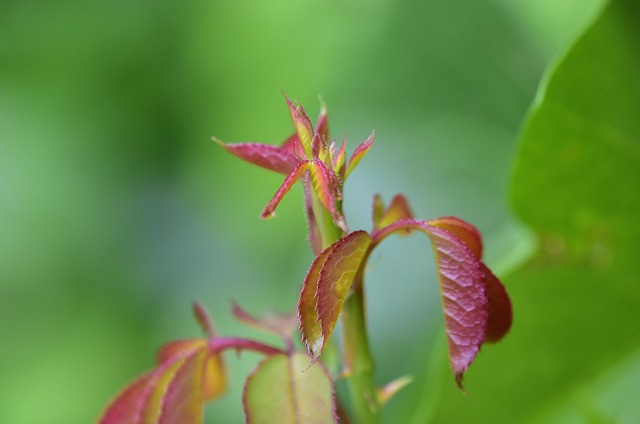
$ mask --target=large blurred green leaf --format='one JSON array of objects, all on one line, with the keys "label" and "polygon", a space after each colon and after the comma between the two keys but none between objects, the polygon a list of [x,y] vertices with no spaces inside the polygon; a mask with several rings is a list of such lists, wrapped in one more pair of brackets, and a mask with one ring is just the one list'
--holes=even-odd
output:
[{"label": "large blurred green leaf", "polygon": [[451,388],[446,389],[434,422],[514,423],[531,422],[637,422],[636,392],[621,390],[628,375],[636,375],[640,367],[637,352],[640,347],[640,280],[635,269],[640,241],[640,75],[640,3],[634,0],[612,1],[549,73],[522,132],[511,192],[513,205],[519,217],[535,231],[540,241],[538,255],[506,281],[514,302],[514,325],[505,342],[486,350],[470,370],[467,381],[469,396],[465,398]]}]

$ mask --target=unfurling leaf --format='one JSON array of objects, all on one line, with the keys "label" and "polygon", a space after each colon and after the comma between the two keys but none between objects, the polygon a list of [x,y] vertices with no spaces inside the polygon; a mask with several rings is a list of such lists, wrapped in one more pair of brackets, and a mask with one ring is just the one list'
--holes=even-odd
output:
[{"label": "unfurling leaf", "polygon": [[286,174],[290,173],[300,161],[293,152],[293,146],[291,150],[275,146],[258,143],[225,143],[214,137],[211,138],[226,150],[241,159],[259,166],[279,173]]},{"label": "unfurling leaf", "polygon": [[390,382],[383,387],[378,390],[378,401],[381,406],[385,404],[396,394],[402,389],[408,385],[413,381],[413,377],[409,375],[405,375]]},{"label": "unfurling leaf", "polygon": [[301,353],[295,353],[291,355],[275,355],[263,360],[247,380],[244,390],[243,401],[247,424],[266,424],[270,423],[287,424],[324,424],[336,422],[334,397],[332,382],[324,367],[317,365],[308,369],[308,357]]},{"label": "unfurling leaf", "polygon": [[[405,197],[401,195],[395,195],[388,207],[385,209],[384,204],[380,196],[376,195],[374,198],[373,214],[374,232],[387,226],[397,221],[405,219],[412,219],[413,215]],[[406,230],[406,234],[407,236],[411,230]]]},{"label": "unfurling leaf", "polygon": [[306,154],[307,159],[312,157],[312,143],[314,135],[313,127],[310,120],[306,114],[303,107],[299,104],[295,105],[285,96],[285,99],[287,103],[296,133]]},{"label": "unfurling leaf", "polygon": [[480,264],[485,277],[486,291],[488,302],[488,308],[489,316],[487,326],[485,341],[491,343],[499,341],[507,333],[511,326],[512,322],[512,305],[504,287],[500,281],[483,262]]}]

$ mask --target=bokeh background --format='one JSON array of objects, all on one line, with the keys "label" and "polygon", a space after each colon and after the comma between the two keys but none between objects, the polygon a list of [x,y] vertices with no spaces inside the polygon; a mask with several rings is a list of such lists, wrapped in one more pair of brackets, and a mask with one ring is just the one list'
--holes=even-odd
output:
[{"label": "bokeh background", "polygon": [[[280,142],[293,131],[280,90],[301,102],[312,116],[318,115],[320,94],[329,106],[332,136],[339,139],[346,133],[350,151],[374,129],[376,144],[347,183],[345,206],[351,228],[369,228],[371,196],[406,193],[418,217],[457,215],[477,224],[487,239],[487,262],[501,275],[507,275],[533,252],[532,236],[512,216],[506,196],[518,132],[546,67],[598,11],[599,0],[450,0],[357,0],[240,2],[234,1],[68,1],[42,2],[5,0],[0,5],[0,423],[92,423],[119,388],[152,365],[154,349],[168,340],[198,335],[190,304],[197,299],[209,308],[221,334],[261,337],[230,319],[230,301],[237,301],[251,312],[292,311],[311,255],[307,245],[300,190],[294,190],[281,205],[276,219],[261,223],[257,216],[281,182],[281,176],[240,162],[210,141],[212,134],[226,141]],[[440,387],[456,392],[445,357],[437,283],[427,242],[419,237],[390,240],[378,250],[367,282],[371,336],[381,384],[403,374],[414,374],[416,381],[392,400],[385,411],[387,422],[428,422],[456,406]],[[240,396],[243,382],[259,357],[228,355],[231,380],[229,393],[206,408],[207,422],[243,422]],[[477,361],[499,373],[502,359],[500,346],[485,348]],[[482,390],[471,369],[469,397]],[[490,422],[490,407],[476,422]]]}]

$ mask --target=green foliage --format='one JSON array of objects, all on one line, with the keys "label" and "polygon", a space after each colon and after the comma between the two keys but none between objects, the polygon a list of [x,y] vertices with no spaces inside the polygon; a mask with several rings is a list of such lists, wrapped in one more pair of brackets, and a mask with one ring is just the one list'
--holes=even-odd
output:
[{"label": "green foliage", "polygon": [[476,422],[481,423],[543,422],[548,423],[614,422],[635,424],[640,418],[640,411],[626,374],[636,375],[640,367],[638,356],[640,349],[640,292],[635,267],[640,246],[640,192],[637,187],[640,180],[640,36],[640,5],[637,1],[614,0],[549,72],[523,130],[511,188],[511,200],[518,216],[536,232],[539,248],[536,256],[506,280],[517,312],[511,335],[501,347],[500,367],[481,360],[473,371],[468,387],[470,396],[462,400],[448,389],[433,421],[440,423]]}]

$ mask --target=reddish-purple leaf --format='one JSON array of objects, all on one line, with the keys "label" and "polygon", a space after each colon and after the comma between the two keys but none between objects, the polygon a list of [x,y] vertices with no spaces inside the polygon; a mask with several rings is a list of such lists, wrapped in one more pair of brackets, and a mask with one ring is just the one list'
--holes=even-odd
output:
[{"label": "reddish-purple leaf", "polygon": [[336,410],[333,389],[333,384],[327,371],[319,363],[309,369],[307,356],[301,353],[295,353],[291,355],[274,355],[261,362],[247,380],[245,386],[243,394],[243,403],[247,424],[275,423],[280,424],[327,424],[336,422]]},{"label": "reddish-purple leaf", "polygon": [[197,424],[202,423],[203,413],[203,370],[205,362],[207,358],[207,351],[203,349],[186,358],[184,362],[176,372],[167,386],[165,394],[162,398],[161,411],[158,424],[173,424],[182,423]]},{"label": "reddish-purple leaf", "polygon": [[145,394],[148,390],[147,387],[152,384],[156,377],[153,372],[149,372],[138,378],[126,388],[112,401],[103,414],[98,424],[136,424],[139,422],[138,417],[140,413]]},{"label": "reddish-purple leaf", "polygon": [[260,218],[265,219],[269,218],[275,215],[275,209],[282,199],[290,190],[298,179],[300,179],[307,170],[309,168],[310,162],[299,162],[298,164],[285,179],[285,180],[274,196],[261,213]]},{"label": "reddish-purple leaf", "polygon": [[316,359],[320,354],[324,345],[324,337],[318,313],[316,309],[317,305],[317,300],[316,296],[319,278],[321,269],[332,250],[333,246],[330,246],[319,254],[314,260],[311,265],[304,280],[303,286],[298,304],[298,315],[302,340],[311,356]]},{"label": "reddish-purple leaf", "polygon": [[295,130],[298,136],[307,157],[310,158],[312,150],[312,142],[314,134],[313,128],[310,120],[301,105],[295,105],[285,96]]},{"label": "reddish-purple leaf", "polygon": [[486,333],[485,342],[493,343],[499,341],[510,329],[512,322],[512,305],[504,287],[499,280],[484,263],[481,263],[481,268],[485,276],[486,292],[489,304],[488,309],[489,315]]},{"label": "reddish-purple leaf", "polygon": [[232,306],[232,312],[235,318],[248,325],[259,330],[278,335],[285,340],[290,340],[298,324],[296,314],[286,314],[268,313],[259,318],[252,315],[247,312],[238,305],[234,303]]},{"label": "reddish-purple leaf", "polygon": [[279,147],[266,144],[256,143],[225,143],[212,136],[213,140],[232,154],[246,161],[267,169],[284,174],[290,173],[300,161],[291,151]]},{"label": "reddish-purple leaf", "polygon": [[372,133],[366,140],[357,147],[351,157],[347,166],[346,171],[344,178],[348,177],[348,176],[353,170],[368,151],[371,147],[374,140],[374,134]]},{"label": "reddish-purple leaf", "polygon": [[470,249],[476,257],[476,258],[481,259],[483,250],[481,234],[480,233],[475,226],[465,221],[455,217],[446,217],[428,221],[429,225],[444,229],[452,233],[463,241]]},{"label": "reddish-purple leaf", "polygon": [[[382,201],[377,194],[374,199],[374,213],[373,211],[374,232],[380,229],[392,224],[397,221],[405,219],[412,219],[413,215],[405,197],[401,195],[395,195],[386,210]],[[400,234],[405,235],[409,234],[410,230],[403,230]]]},{"label": "reddish-purple leaf", "polygon": [[[355,231],[330,246],[330,251],[323,263],[318,277],[317,290],[317,311],[322,325],[322,349],[325,346],[335,326],[352,284],[358,273],[362,273],[363,263],[367,256],[372,239],[366,231]],[[315,352],[311,352],[316,359],[319,354],[316,348]],[[317,345],[312,342],[312,346]]]},{"label": "reddish-purple leaf", "polygon": [[395,231],[411,229],[421,230],[430,237],[435,253],[435,259],[438,270],[451,367],[454,373],[457,384],[461,387],[463,374],[474,359],[485,339],[488,319],[488,301],[485,286],[485,278],[480,261],[463,241],[452,233],[444,229],[430,225],[426,221],[408,220],[400,220],[374,234],[374,244],[378,243],[384,238]]}]

